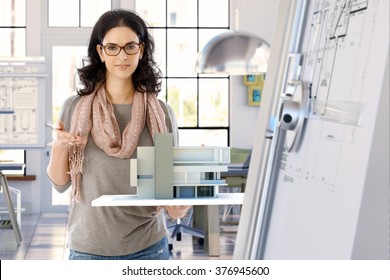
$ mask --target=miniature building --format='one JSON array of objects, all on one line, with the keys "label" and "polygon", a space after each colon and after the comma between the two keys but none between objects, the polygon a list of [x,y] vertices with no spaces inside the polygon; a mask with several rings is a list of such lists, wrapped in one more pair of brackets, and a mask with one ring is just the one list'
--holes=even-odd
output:
[{"label": "miniature building", "polygon": [[[137,159],[131,159],[131,186],[137,187],[137,197],[142,198],[155,198],[159,199],[209,197],[218,197],[219,186],[227,185],[225,181],[220,179],[220,172],[228,171],[228,165],[230,162],[230,148],[226,147],[172,147],[172,134],[157,134],[155,137],[155,147],[137,147]],[[156,164],[149,164],[152,162]]]}]

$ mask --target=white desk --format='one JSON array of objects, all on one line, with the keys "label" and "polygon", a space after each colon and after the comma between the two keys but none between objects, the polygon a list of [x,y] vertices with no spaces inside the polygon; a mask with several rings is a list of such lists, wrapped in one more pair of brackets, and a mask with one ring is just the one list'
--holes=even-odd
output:
[{"label": "white desk", "polygon": [[104,195],[92,201],[92,206],[98,207],[105,206],[154,206],[177,205],[184,205],[205,206],[207,219],[206,228],[206,236],[205,240],[208,247],[208,252],[210,256],[219,256],[219,216],[218,205],[238,205],[243,203],[244,193],[219,193],[217,197],[193,198],[163,199],[143,199],[139,198],[135,195]]},{"label": "white desk", "polygon": [[217,197],[188,198],[166,199],[151,199],[139,198],[135,195],[104,195],[92,201],[92,206],[98,207],[99,206],[156,206],[189,205],[224,205],[228,204],[233,205],[238,205],[243,203],[244,193],[219,193]]}]

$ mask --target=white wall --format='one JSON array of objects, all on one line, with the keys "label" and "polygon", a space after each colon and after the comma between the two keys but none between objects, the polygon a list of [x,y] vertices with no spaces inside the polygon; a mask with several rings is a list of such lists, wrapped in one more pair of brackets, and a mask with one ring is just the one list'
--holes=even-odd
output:
[{"label": "white wall", "polygon": [[[247,87],[242,84],[243,76],[231,76],[230,109],[230,147],[252,148],[255,130],[255,125],[257,121],[259,107],[247,106]],[[279,0],[272,1],[262,0],[248,0],[244,1],[236,0],[231,0],[231,28],[234,29],[235,25],[235,10],[239,9],[239,30],[255,34],[264,39],[271,45],[273,35],[273,31],[276,21],[279,3]]]}]

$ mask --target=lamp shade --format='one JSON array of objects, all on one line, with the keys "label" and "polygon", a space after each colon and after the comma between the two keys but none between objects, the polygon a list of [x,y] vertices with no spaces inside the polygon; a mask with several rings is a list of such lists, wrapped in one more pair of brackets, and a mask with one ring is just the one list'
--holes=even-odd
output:
[{"label": "lamp shade", "polygon": [[220,34],[211,39],[199,54],[196,64],[196,73],[212,74],[221,73],[232,75],[261,74],[266,72],[270,53],[270,47],[266,41],[258,37],[251,34],[235,31]]}]

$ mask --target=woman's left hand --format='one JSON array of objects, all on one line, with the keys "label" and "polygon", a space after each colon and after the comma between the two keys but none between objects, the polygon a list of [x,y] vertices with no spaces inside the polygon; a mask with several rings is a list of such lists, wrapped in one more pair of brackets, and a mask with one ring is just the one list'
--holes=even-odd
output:
[{"label": "woman's left hand", "polygon": [[186,206],[161,206],[161,208],[163,208],[167,211],[169,216],[173,219],[177,219],[181,218],[185,216],[187,212],[192,206],[184,205]]}]

